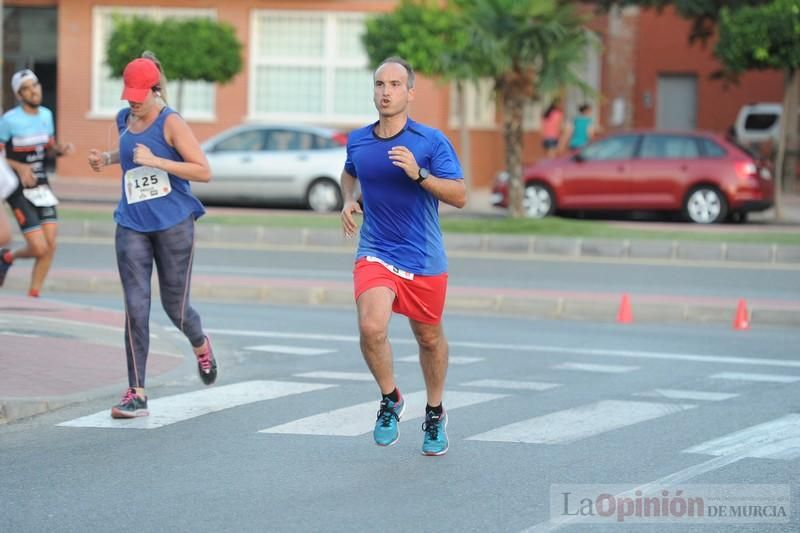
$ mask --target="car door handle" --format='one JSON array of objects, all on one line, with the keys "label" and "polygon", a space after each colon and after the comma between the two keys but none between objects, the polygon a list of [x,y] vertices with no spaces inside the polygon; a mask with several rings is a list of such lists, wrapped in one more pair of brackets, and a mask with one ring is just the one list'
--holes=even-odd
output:
[{"label": "car door handle", "polygon": [[248,163],[252,162],[252,157],[250,156],[244,156],[241,158],[241,162],[244,163]]},{"label": "car door handle", "polygon": [[301,154],[297,156],[297,159],[301,161],[307,161],[309,157],[307,154]]}]

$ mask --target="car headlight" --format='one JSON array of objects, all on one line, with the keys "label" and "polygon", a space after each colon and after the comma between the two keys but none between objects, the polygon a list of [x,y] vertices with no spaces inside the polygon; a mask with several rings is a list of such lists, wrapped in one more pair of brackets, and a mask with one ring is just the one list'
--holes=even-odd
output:
[{"label": "car headlight", "polygon": [[508,172],[506,171],[501,171],[496,175],[495,180],[498,184],[504,184],[508,182],[510,176]]}]

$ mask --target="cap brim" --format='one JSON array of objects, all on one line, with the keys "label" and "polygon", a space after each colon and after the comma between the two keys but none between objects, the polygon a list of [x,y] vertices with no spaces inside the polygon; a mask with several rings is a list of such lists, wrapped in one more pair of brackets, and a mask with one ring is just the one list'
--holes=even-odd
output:
[{"label": "cap brim", "polygon": [[150,90],[151,89],[142,89],[127,87],[125,87],[122,94],[121,99],[138,103],[145,101]]}]

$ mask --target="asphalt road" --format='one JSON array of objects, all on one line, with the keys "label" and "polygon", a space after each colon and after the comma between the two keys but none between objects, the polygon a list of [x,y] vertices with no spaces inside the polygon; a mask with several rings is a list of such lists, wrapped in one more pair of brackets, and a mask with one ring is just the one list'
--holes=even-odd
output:
[{"label": "asphalt road", "polygon": [[[102,531],[126,525],[139,531],[497,531],[550,530],[559,525],[566,531],[700,531],[795,532],[800,528],[797,500],[800,476],[800,363],[797,359],[799,330],[772,328],[739,333],[722,326],[685,324],[674,326],[601,324],[452,315],[445,322],[452,349],[445,408],[449,411],[451,451],[440,459],[421,456],[419,391],[424,390],[413,340],[402,317],[394,318],[391,331],[399,385],[410,400],[398,445],[384,450],[372,444],[370,433],[378,396],[359,354],[353,310],[198,302],[198,308],[214,340],[221,367],[219,382],[209,389],[189,374],[149,390],[153,423],[161,420],[161,428],[132,429],[128,421],[108,427],[107,410],[116,398],[93,401],[0,428],[0,531]],[[724,484],[730,497],[770,487],[794,493],[793,509],[782,523],[756,522],[734,526],[706,522],[581,524],[549,502],[559,483],[572,488],[592,484],[636,486],[647,492],[664,487],[708,496]],[[119,310],[118,297],[70,295],[72,301]],[[482,270],[463,264],[461,276],[481,277]],[[334,264],[306,261],[302,264],[335,271]],[[290,268],[290,263],[271,262],[269,268]],[[235,389],[241,404],[228,405]],[[154,320],[167,323],[155,305]],[[198,264],[214,264],[206,256]]]}]

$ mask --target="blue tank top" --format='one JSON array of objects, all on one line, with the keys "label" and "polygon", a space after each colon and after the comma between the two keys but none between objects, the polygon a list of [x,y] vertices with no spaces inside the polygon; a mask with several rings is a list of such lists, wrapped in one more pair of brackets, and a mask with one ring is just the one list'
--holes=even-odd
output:
[{"label": "blue tank top", "polygon": [[204,207],[192,193],[189,181],[169,173],[168,175],[172,191],[167,195],[149,200],[129,204],[125,190],[125,173],[138,167],[133,161],[133,150],[138,143],[148,147],[155,156],[176,161],[183,161],[182,157],[173,147],[168,144],[164,136],[164,122],[170,114],[175,113],[173,109],[165,107],[154,122],[143,132],[135,133],[128,131],[127,120],[130,113],[130,108],[123,109],[117,114],[116,122],[119,133],[119,152],[120,162],[123,172],[120,203],[114,213],[114,220],[120,225],[141,232],[159,231],[170,228],[192,215],[196,220],[205,213]]}]

